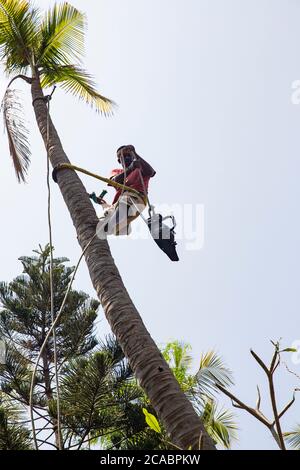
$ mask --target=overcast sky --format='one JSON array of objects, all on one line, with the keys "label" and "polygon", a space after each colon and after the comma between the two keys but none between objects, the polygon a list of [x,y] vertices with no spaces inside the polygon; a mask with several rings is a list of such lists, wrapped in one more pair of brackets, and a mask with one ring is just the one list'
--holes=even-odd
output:
[{"label": "overcast sky", "polygon": [[[134,144],[138,152],[158,171],[149,188],[152,203],[169,205],[175,212],[185,205],[205,218],[195,229],[202,241],[197,249],[188,249],[187,240],[178,240],[179,263],[172,263],[151,240],[111,239],[112,252],[125,283],[153,338],[161,345],[175,338],[192,344],[195,371],[202,351],[215,348],[234,372],[236,394],[251,406],[256,404],[256,384],[261,386],[263,412],[270,414],[265,378],[248,351],[251,347],[268,362],[272,353],[271,341],[281,338],[284,347],[300,339],[299,318],[299,195],[300,106],[292,103],[292,83],[300,79],[299,28],[300,4],[298,0],[97,0],[72,0],[72,4],[87,13],[88,21],[86,67],[94,75],[102,93],[116,101],[119,107],[113,118],[105,119],[61,91],[56,91],[51,106],[51,112],[66,151],[72,162],[104,175],[116,166],[115,149],[123,144]],[[46,156],[33,116],[28,89],[21,84],[31,133],[32,163],[27,185],[17,185],[4,134],[0,141],[1,166],[0,207],[1,212],[0,279],[8,281],[21,272],[18,257],[47,242]],[[80,254],[73,225],[57,187],[52,183],[55,255],[68,257],[75,265]],[[267,430],[243,411],[235,410],[240,431],[236,449],[271,449],[276,447]],[[283,367],[277,382],[279,409],[291,398],[293,387],[300,384]],[[84,263],[76,279],[76,287],[95,295]],[[300,422],[299,409],[297,404],[283,421],[285,431]],[[95,180],[83,177],[88,191],[101,191],[104,187]],[[108,325],[101,310],[98,323],[100,335],[108,333]],[[286,364],[299,374],[300,366],[287,353]],[[45,8],[54,1],[40,0],[35,3]],[[182,233],[184,221],[179,219],[178,233]],[[220,403],[231,406],[226,397],[220,397]],[[141,230],[137,221],[134,230]],[[1,95],[5,83],[1,80]]]}]

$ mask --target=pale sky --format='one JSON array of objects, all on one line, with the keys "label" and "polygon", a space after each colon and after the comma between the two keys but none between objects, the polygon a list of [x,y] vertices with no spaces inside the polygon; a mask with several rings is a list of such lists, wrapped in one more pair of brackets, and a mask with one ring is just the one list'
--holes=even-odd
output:
[{"label": "pale sky", "polygon": [[[95,77],[101,92],[116,101],[119,106],[114,117],[107,119],[98,116],[86,106],[61,91],[56,91],[51,106],[52,115],[66,151],[72,162],[104,175],[116,166],[115,151],[121,144],[134,144],[138,153],[151,163],[157,172],[149,187],[153,204],[203,206],[204,210],[204,227],[197,227],[204,235],[204,244],[201,250],[187,250],[185,240],[179,240],[178,250],[180,263],[172,263],[151,240],[111,239],[111,249],[126,286],[153,338],[161,345],[175,338],[192,344],[195,371],[201,354],[212,348],[217,350],[234,373],[235,382],[234,393],[250,405],[255,406],[257,383],[262,387],[262,411],[270,413],[265,378],[248,352],[251,347],[268,362],[273,350],[269,340],[282,338],[283,347],[300,340],[299,315],[299,197],[300,105],[291,104],[292,82],[300,79],[299,28],[300,3],[296,0],[97,0],[72,0],[72,4],[87,13],[88,22],[86,67]],[[0,140],[1,163],[0,207],[2,224],[0,254],[0,280],[9,281],[20,272],[19,255],[29,255],[39,243],[45,245],[48,239],[47,226],[46,156],[33,116],[28,88],[21,85],[31,132],[32,162],[27,185],[17,185],[4,134]],[[73,226],[57,186],[52,183],[54,240],[57,256],[67,256],[74,266],[80,254]],[[267,429],[242,411],[235,410],[240,431],[236,449],[276,449]],[[283,368],[277,382],[279,409],[291,398],[293,388],[300,383]],[[86,267],[82,264],[74,286],[95,296]],[[298,403],[282,422],[285,432],[300,422]],[[83,177],[88,191],[100,191],[105,187],[96,181]],[[104,335],[110,330],[101,310],[99,316],[99,334]],[[285,357],[288,366],[300,375],[300,367],[288,353]],[[40,0],[35,3],[45,8],[54,1]],[[220,403],[232,407],[227,397],[220,397]],[[2,79],[1,94],[5,83]]]}]

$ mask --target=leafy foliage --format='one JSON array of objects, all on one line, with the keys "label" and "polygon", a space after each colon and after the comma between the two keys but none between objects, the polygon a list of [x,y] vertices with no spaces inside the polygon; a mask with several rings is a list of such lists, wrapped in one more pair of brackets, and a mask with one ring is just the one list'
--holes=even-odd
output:
[{"label": "leafy foliage", "polygon": [[17,423],[21,415],[20,411],[17,408],[13,409],[0,405],[0,450],[31,450],[31,445],[30,432],[23,424]]},{"label": "leafy foliage", "polygon": [[[0,314],[0,330],[4,339],[13,341],[21,348],[26,348],[29,360],[38,352],[47,331],[51,327],[50,294],[49,286],[50,280],[50,247],[46,245],[46,249],[37,252],[38,257],[20,257],[23,267],[23,275],[19,276],[10,283],[0,283],[0,299],[3,309]],[[58,325],[56,334],[59,351],[58,356],[59,364],[63,363],[68,356],[84,354],[93,349],[97,343],[93,330],[99,302],[89,298],[86,294],[76,291],[71,291],[66,303],[64,311]],[[74,268],[65,267],[66,258],[55,258],[53,272],[54,293],[54,313],[57,315]],[[53,347],[51,339],[48,346],[48,353],[51,360],[53,356]]]},{"label": "leafy foliage", "polygon": [[191,348],[189,344],[182,343],[178,341],[175,341],[168,343],[162,352],[165,359],[168,363],[176,378],[184,391],[187,392],[192,388],[195,383],[195,377],[188,373],[189,370],[192,364],[192,358],[190,354]]},{"label": "leafy foliage", "polygon": [[214,392],[217,391],[216,384],[222,385],[224,387],[233,384],[232,376],[232,372],[228,368],[224,366],[223,362],[216,352],[212,351],[208,351],[208,352],[202,355],[200,361],[200,366],[198,371],[196,375],[197,380],[200,390],[200,392],[206,395],[213,396]]},{"label": "leafy foliage", "polygon": [[66,2],[60,5],[55,4],[46,14],[41,24],[40,41],[37,53],[37,65],[51,65],[54,63],[58,65],[68,65],[71,63],[81,61],[84,51],[84,35],[86,24],[85,16],[70,4]]},{"label": "leafy foliage", "polygon": [[226,449],[230,448],[232,441],[236,439],[237,437],[236,431],[237,427],[234,421],[234,415],[229,411],[225,409],[218,409],[216,402],[212,398],[207,398],[201,414],[203,421],[205,427],[208,433],[217,444],[223,445]]},{"label": "leafy foliage", "polygon": [[25,73],[30,65],[33,66],[34,57],[34,53],[39,33],[39,11],[34,7],[30,5],[30,2],[23,0],[0,0],[0,58],[8,74],[21,73]]},{"label": "leafy foliage", "polygon": [[16,90],[12,90],[8,88],[5,93],[2,103],[1,108],[4,120],[4,126],[8,137],[9,149],[18,181],[25,181],[25,177],[30,160],[31,153],[29,148],[28,139],[28,132],[23,115],[23,107]]},{"label": "leafy foliage", "polygon": [[[233,442],[237,437],[236,431],[237,427],[234,420],[234,414],[223,408],[219,408],[215,397],[217,390],[215,384],[218,383],[223,385],[232,383],[232,375],[229,369],[226,368],[221,358],[213,351],[203,354],[200,361],[200,368],[196,375],[190,373],[192,362],[192,358],[190,354],[191,348],[189,344],[176,341],[168,343],[162,352],[180,385],[182,389],[189,398],[201,418],[208,433],[216,443],[226,448],[230,448]],[[160,430],[161,434],[161,439],[166,448],[172,448],[172,443],[168,442],[164,430],[159,428],[155,429],[155,417],[146,410],[145,411],[146,421],[150,428],[157,432]]]},{"label": "leafy foliage", "polygon": [[112,102],[97,91],[92,77],[83,69],[74,65],[63,65],[59,66],[53,65],[50,67],[44,67],[42,73],[42,87],[49,87],[55,84],[60,84],[61,88],[79,98],[79,99],[84,101],[92,107],[106,115],[111,114],[111,106]]}]

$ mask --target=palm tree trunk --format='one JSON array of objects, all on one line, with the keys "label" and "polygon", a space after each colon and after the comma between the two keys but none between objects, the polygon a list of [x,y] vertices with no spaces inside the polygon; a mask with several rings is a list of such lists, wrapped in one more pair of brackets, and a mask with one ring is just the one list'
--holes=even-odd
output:
[{"label": "palm tree trunk", "polygon": [[[200,435],[202,435],[202,448],[212,450],[216,448],[206,432],[203,425],[188,399],[181,390],[179,385],[161,353],[150,336],[123,283],[120,275],[112,257],[108,243],[95,237],[85,254],[86,261],[92,282],[111,328],[124,352],[137,379],[144,390],[156,412],[159,419],[165,427],[173,444],[185,449],[190,446],[194,449],[198,448]],[[80,179],[74,171],[63,170],[58,173],[58,184],[76,230],[78,241],[83,250],[94,235],[98,221],[94,208]],[[47,108],[43,96],[39,77],[35,77],[32,82],[31,88],[35,115],[39,129],[46,147],[47,145]],[[69,163],[55,128],[49,116],[49,156],[53,167],[61,163]]]}]

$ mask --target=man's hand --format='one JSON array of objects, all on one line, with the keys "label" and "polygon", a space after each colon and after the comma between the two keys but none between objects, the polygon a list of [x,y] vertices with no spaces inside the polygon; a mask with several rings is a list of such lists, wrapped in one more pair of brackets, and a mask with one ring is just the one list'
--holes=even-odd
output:
[{"label": "man's hand", "polygon": [[117,183],[123,184],[124,180],[124,173],[121,173],[117,175],[110,178],[113,181]]},{"label": "man's hand", "polygon": [[126,170],[128,172],[130,172],[137,168],[141,168],[141,162],[140,164],[139,160],[136,159],[132,161],[132,162]]}]

